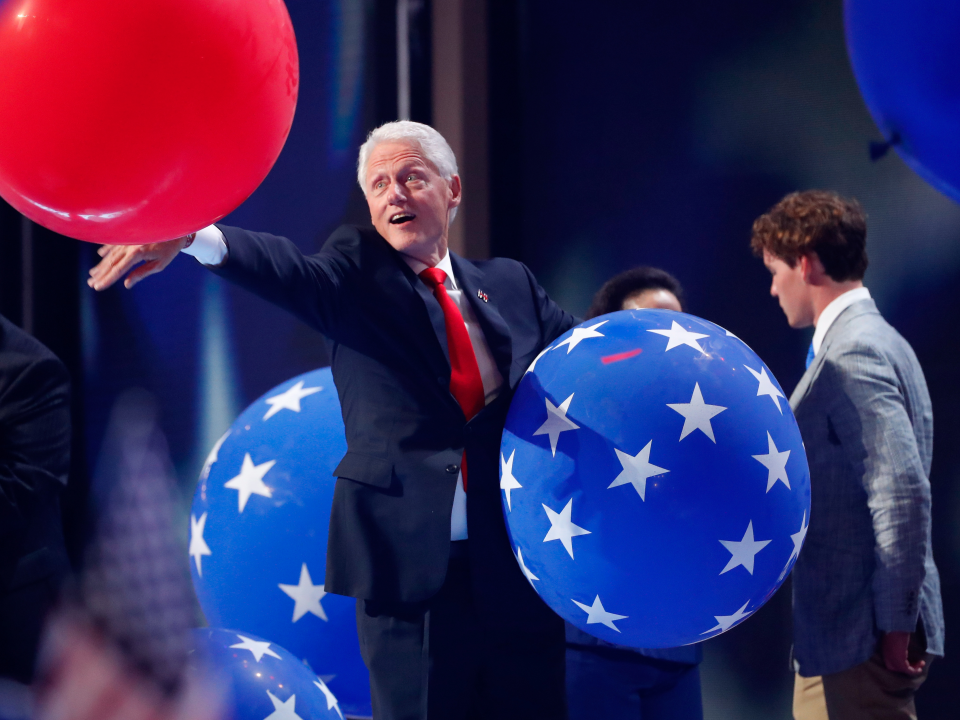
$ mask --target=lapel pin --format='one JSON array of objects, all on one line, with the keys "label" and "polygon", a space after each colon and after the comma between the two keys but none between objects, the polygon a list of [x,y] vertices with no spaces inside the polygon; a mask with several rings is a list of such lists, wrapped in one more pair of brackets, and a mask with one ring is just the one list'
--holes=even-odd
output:
[{"label": "lapel pin", "polygon": [[488,302],[488,295],[481,290],[478,289],[477,296],[480,299],[484,302]]}]

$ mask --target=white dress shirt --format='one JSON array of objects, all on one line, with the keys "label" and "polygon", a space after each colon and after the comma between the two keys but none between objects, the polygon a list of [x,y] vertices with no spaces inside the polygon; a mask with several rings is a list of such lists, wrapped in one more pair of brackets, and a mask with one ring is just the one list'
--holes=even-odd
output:
[{"label": "white dress shirt", "polygon": [[[444,284],[450,298],[460,310],[474,350],[483,386],[486,405],[496,398],[503,383],[503,379],[497,367],[475,313],[457,284],[448,251],[436,266],[447,274]],[[204,265],[220,265],[226,258],[228,251],[224,236],[217,226],[211,225],[197,232],[194,242],[182,252],[193,256]],[[451,517],[451,540],[465,540],[468,536],[466,505],[467,494],[463,490],[462,471],[459,475]],[[429,266],[414,258],[400,253],[409,267],[418,275]]]},{"label": "white dress shirt", "polygon": [[829,329],[842,312],[854,303],[871,297],[869,290],[865,287],[859,287],[841,294],[825,307],[817,321],[812,343],[814,357],[818,352]]}]

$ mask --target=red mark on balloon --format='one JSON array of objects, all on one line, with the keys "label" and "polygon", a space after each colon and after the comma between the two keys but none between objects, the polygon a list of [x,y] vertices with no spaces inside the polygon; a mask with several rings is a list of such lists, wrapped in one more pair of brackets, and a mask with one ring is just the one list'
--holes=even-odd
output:
[{"label": "red mark on balloon", "polygon": [[624,360],[634,357],[642,352],[642,349],[637,348],[633,350],[623,352],[611,355],[601,357],[601,361],[605,365]]}]

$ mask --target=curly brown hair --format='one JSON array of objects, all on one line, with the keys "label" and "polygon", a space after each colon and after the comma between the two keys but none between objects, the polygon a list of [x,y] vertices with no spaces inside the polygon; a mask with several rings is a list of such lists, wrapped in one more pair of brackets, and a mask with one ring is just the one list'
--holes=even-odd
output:
[{"label": "curly brown hair", "polygon": [[866,247],[866,216],[858,202],[828,191],[810,190],[788,194],[767,212],[755,220],[752,227],[751,248],[756,256],[763,257],[764,250],[794,267],[801,256],[816,252],[829,277],[838,282],[862,279],[868,266]]}]

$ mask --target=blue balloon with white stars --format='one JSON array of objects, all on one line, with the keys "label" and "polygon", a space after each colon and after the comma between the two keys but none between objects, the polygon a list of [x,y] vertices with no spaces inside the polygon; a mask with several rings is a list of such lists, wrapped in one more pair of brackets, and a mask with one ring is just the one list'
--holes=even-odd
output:
[{"label": "blue balloon with white stars", "polygon": [[203,628],[192,631],[194,648],[203,670],[225,686],[228,715],[232,720],[344,720],[344,716],[333,693],[321,679],[291,653],[280,646],[248,633],[222,629]]},{"label": "blue balloon with white stars", "polygon": [[329,368],[322,368],[288,380],[265,394],[246,409],[210,453],[197,486],[192,507],[189,549],[192,575],[199,602],[210,625],[240,629],[277,642],[303,660],[332,687],[347,714],[371,716],[369,677],[361,657],[356,629],[355,599],[325,593],[323,585],[329,520],[336,478],[331,474],[347,450],[339,400]]},{"label": "blue balloon with white stars", "polygon": [[691,315],[664,310],[625,310],[590,320],[566,333],[541,353],[518,385],[502,436],[500,485],[507,528],[519,566],[544,601],[568,622],[606,641],[639,648],[675,647],[708,639],[740,623],[774,594],[793,566],[805,537],[810,507],[809,471],[799,430],[784,393],[767,367],[746,344],[717,325]]}]

